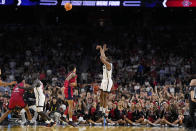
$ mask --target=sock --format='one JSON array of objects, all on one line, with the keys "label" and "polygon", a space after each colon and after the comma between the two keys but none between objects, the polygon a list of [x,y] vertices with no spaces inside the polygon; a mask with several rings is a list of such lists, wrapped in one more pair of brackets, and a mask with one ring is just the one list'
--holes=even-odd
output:
[{"label": "sock", "polygon": [[72,118],[69,118],[69,121],[72,121]]},{"label": "sock", "polygon": [[38,115],[38,114],[35,110],[34,115],[34,117],[32,119],[35,123]]},{"label": "sock", "polygon": [[103,111],[103,107],[100,107],[100,111],[102,112]]},{"label": "sock", "polygon": [[25,123],[26,121],[25,114],[23,112],[21,116],[22,118],[22,122]]}]

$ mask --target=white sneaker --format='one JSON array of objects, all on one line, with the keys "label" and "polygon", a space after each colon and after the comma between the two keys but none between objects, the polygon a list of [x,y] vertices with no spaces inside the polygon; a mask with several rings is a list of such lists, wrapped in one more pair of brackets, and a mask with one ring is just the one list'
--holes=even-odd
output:
[{"label": "white sneaker", "polygon": [[108,123],[108,126],[114,126],[116,124],[114,123]]},{"label": "white sneaker", "polygon": [[23,125],[28,121],[19,121],[20,124]]},{"label": "white sneaker", "polygon": [[161,125],[159,124],[151,124],[155,127],[159,127]]},{"label": "white sneaker", "polygon": [[63,121],[62,124],[62,125],[67,126],[68,124],[68,123]]},{"label": "white sneaker", "polygon": [[172,124],[173,127],[178,127],[180,125],[176,124]]},{"label": "white sneaker", "polygon": [[102,123],[95,123],[95,126],[102,126]]},{"label": "white sneaker", "polygon": [[55,121],[52,119],[51,118],[50,123]]},{"label": "white sneaker", "polygon": [[46,120],[48,121],[45,121],[46,124],[50,124],[50,121]]},{"label": "white sneaker", "polygon": [[36,120],[32,119],[32,122],[36,124],[38,122]]}]

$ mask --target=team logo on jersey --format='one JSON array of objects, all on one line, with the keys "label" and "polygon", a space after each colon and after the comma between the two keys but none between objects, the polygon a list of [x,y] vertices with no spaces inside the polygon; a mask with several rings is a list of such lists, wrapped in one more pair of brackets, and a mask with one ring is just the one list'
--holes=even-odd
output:
[{"label": "team logo on jersey", "polygon": [[193,3],[188,0],[184,0],[182,3],[184,7],[188,7]]}]

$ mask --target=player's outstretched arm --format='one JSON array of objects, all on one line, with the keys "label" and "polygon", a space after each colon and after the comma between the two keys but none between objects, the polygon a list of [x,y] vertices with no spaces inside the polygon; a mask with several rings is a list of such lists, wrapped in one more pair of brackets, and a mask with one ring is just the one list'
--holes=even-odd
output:
[{"label": "player's outstretched arm", "polygon": [[3,82],[1,79],[0,82],[0,86],[4,86],[4,87],[13,85],[17,83],[16,81],[13,81],[9,83]]},{"label": "player's outstretched arm", "polygon": [[103,47],[104,52],[108,50],[107,45],[108,44],[104,44]]},{"label": "player's outstretched arm", "polygon": [[40,86],[40,82],[37,80],[36,79],[32,86],[28,85],[30,84],[25,84],[25,86],[24,87],[20,87],[20,85],[18,88],[26,90],[31,90]]},{"label": "player's outstretched arm", "polygon": [[100,55],[101,53],[100,59],[102,63],[106,65],[107,70],[111,70],[111,66],[109,62],[106,60],[105,51],[106,50],[108,50],[106,46],[108,45],[104,44],[103,48],[99,45],[97,45],[96,49],[99,50],[100,50]]},{"label": "player's outstretched arm", "polygon": [[[106,58],[106,56],[105,56],[105,50],[100,45],[97,45],[97,47],[96,48],[97,50],[100,50],[100,53],[102,57]],[[105,47],[107,47],[105,46]],[[105,44],[106,45],[106,44]]]},{"label": "player's outstretched arm", "polygon": [[34,86],[28,87],[29,88],[25,87],[22,87],[18,86],[18,88],[26,90],[31,90],[35,88]]}]

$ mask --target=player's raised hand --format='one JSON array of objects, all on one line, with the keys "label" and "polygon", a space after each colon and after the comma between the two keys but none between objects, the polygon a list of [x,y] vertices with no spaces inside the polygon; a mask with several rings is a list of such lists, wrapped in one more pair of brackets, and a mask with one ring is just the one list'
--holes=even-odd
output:
[{"label": "player's raised hand", "polygon": [[103,47],[103,48],[106,52],[108,50],[107,45],[108,44],[104,44]]},{"label": "player's raised hand", "polygon": [[102,47],[99,45],[98,45],[96,46],[96,50],[98,50]]}]

